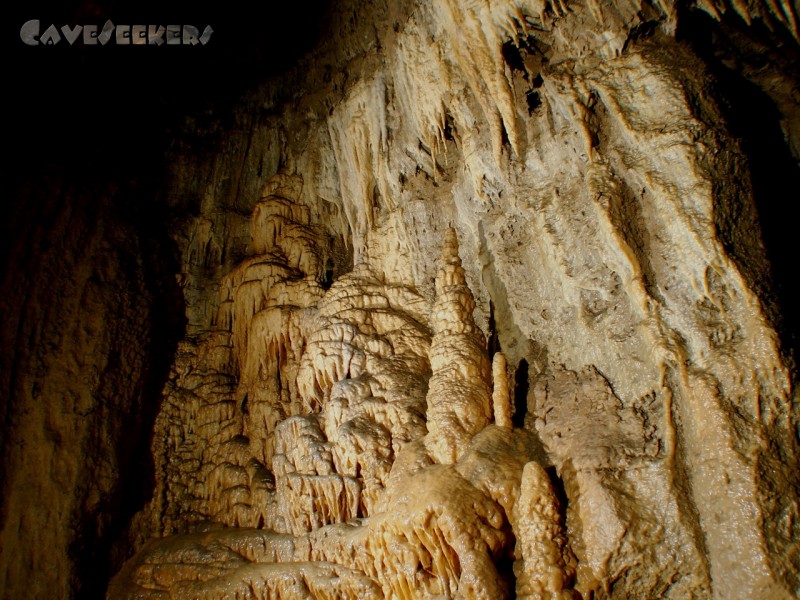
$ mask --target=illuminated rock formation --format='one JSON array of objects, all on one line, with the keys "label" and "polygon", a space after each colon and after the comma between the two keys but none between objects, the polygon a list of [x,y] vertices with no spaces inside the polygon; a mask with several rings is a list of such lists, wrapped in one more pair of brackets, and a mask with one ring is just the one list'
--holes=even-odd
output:
[{"label": "illuminated rock formation", "polygon": [[[347,68],[353,79],[323,78],[310,63],[304,78],[317,93],[281,107],[284,123],[305,123],[302,135],[281,137],[281,159],[292,166],[268,182],[262,199],[253,205],[243,258],[220,276],[218,318],[182,347],[159,422],[154,453],[166,476],[148,513],[152,535],[225,525],[271,530],[288,547],[301,549],[316,582],[340,568],[353,586],[389,597],[713,597],[789,597],[799,584],[794,520],[797,477],[791,373],[778,344],[770,300],[757,276],[765,269],[740,143],[724,129],[720,106],[700,91],[708,80],[691,51],[673,38],[680,15],[670,6],[486,2],[453,1],[410,5],[370,48],[323,45],[319,51]],[[116,589],[132,577],[176,594],[199,578],[174,565],[158,584],[142,569],[162,548],[156,544],[144,560],[121,574]],[[308,576],[288,558],[253,558],[237,552],[263,583],[273,571],[293,582]],[[792,32],[792,21],[762,7],[757,14]],[[241,585],[240,570],[220,574],[229,586]],[[341,244],[335,273],[328,267],[334,243]]]},{"label": "illuminated rock formation", "polygon": [[[494,397],[500,427],[490,426],[492,395],[485,338],[473,320],[474,301],[460,263],[456,233],[451,228],[446,236],[433,307],[411,289],[379,282],[364,263],[340,278],[311,305],[307,291],[320,289],[301,271],[293,279],[304,283],[288,290],[285,242],[304,213],[290,201],[273,195],[254,211],[254,223],[269,224],[270,205],[293,217],[262,244],[264,225],[253,226],[251,247],[263,254],[245,260],[223,283],[220,314],[234,314],[234,319],[218,319],[234,332],[212,330],[191,352],[188,346],[158,425],[169,443],[162,455],[168,477],[161,506],[150,506],[163,532],[211,529],[208,533],[151,543],[114,581],[112,596],[147,597],[163,592],[181,596],[219,597],[223,590],[248,589],[258,597],[304,594],[360,597],[381,591],[384,597],[453,596],[496,598],[511,594],[510,574],[498,571],[497,562],[508,556],[534,568],[531,574],[521,567],[524,593],[566,590],[575,578],[562,559],[566,541],[561,532],[562,517],[542,467],[524,466],[536,457],[530,433],[512,429],[506,366],[501,353],[496,354]],[[271,409],[275,422],[258,429],[251,422],[256,401]],[[256,280],[252,265],[265,264],[263,253],[272,253],[270,266]],[[511,530],[530,539],[515,550]],[[245,528],[240,534],[214,530],[222,525]],[[212,572],[189,566],[209,561],[216,565]],[[546,542],[554,548],[541,558],[536,554]],[[240,291],[247,282],[254,291],[247,300]],[[552,542],[543,541],[551,532],[562,536]],[[194,424],[193,428],[175,426],[181,420]],[[317,257],[319,244],[309,245]],[[304,230],[314,231],[305,218]],[[425,323],[433,323],[432,338]]]},{"label": "illuminated rock formation", "polygon": [[523,469],[519,494],[514,509],[516,520],[515,532],[519,556],[514,568],[517,577],[516,598],[574,598],[581,597],[568,589],[574,577],[574,557],[569,549],[558,509],[558,501],[552,488],[550,478],[542,467],[535,462],[528,462]]},{"label": "illuminated rock formation", "polygon": [[427,398],[428,435],[426,439],[426,446],[437,463],[450,464],[458,460],[472,437],[490,423],[491,415],[491,391],[489,366],[484,335],[473,321],[474,299],[468,286],[458,253],[458,241],[455,230],[451,228],[447,232],[442,253],[442,265],[436,277],[436,299],[431,320],[434,334],[431,345],[430,360],[432,372]]},{"label": "illuminated rock formation", "polygon": [[502,427],[513,427],[512,421],[513,411],[509,389],[507,374],[507,363],[503,352],[496,352],[493,357],[492,362],[492,379],[493,383],[492,396],[492,401],[495,424]]},{"label": "illuminated rock formation", "polygon": [[[796,597],[800,588],[800,485],[796,357],[790,316],[798,297],[769,278],[793,273],[790,220],[779,214],[781,194],[800,178],[797,8],[785,2],[676,2],[344,0],[331,9],[327,33],[293,68],[246,94],[186,118],[169,153],[168,232],[180,261],[176,272],[144,269],[159,253],[106,204],[71,206],[52,193],[42,219],[31,209],[5,296],[0,381],[12,400],[4,408],[1,585],[14,597],[52,592],[69,598],[70,583],[101,554],[109,555],[109,598],[326,598],[756,599]],[[187,322],[158,355],[159,312],[172,301]],[[52,554],[55,574],[32,577]],[[159,287],[165,279],[183,305]],[[58,298],[47,306],[47,279]]]}]

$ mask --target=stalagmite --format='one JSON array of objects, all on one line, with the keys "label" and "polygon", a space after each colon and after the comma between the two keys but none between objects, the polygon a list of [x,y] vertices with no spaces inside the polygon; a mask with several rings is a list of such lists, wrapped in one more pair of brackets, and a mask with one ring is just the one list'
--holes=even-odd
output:
[{"label": "stalagmite", "polygon": [[492,375],[493,383],[492,400],[494,411],[494,418],[496,426],[505,427],[513,427],[512,418],[512,407],[509,392],[508,380],[506,368],[507,368],[505,356],[502,352],[496,352],[493,357],[492,362]]},{"label": "stalagmite", "polygon": [[518,540],[517,547],[522,559],[515,564],[516,582],[516,597],[522,599],[570,599],[578,597],[569,587],[574,576],[574,559],[567,548],[566,539],[559,512],[558,502],[546,471],[537,462],[528,462],[522,472],[519,496],[514,507],[517,521],[515,532]]},{"label": "stalagmite", "polygon": [[428,434],[424,442],[432,457],[438,462],[445,464],[453,463],[460,457],[472,436],[489,424],[491,414],[489,366],[484,335],[475,324],[472,315],[475,305],[472,293],[467,285],[465,275],[458,252],[458,239],[455,230],[451,228],[446,233],[442,250],[441,265],[436,278],[436,298],[432,315],[433,338],[431,343],[430,358],[432,372],[427,397],[427,420]]}]

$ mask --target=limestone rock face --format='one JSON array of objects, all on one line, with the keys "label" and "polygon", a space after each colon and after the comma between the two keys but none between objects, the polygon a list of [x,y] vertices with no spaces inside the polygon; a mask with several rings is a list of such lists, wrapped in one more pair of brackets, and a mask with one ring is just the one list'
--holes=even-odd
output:
[{"label": "limestone rock face", "polygon": [[[153,437],[140,453],[154,464],[151,490],[125,522],[131,557],[111,581],[107,598],[743,598],[791,598],[800,595],[800,490],[796,372],[787,299],[772,279],[782,261],[765,243],[775,199],[764,194],[800,172],[797,7],[787,1],[619,2],[524,0],[347,0],[331,10],[328,35],[290,71],[219,111],[232,126],[225,134],[191,117],[178,137],[208,142],[202,157],[177,144],[170,152],[169,202],[188,216],[169,226],[181,254],[179,276],[187,323],[147,429]],[[116,318],[106,319],[110,298],[83,294],[91,315],[122,338],[100,336],[91,358],[152,343],[147,333],[118,326],[141,318],[125,294]],[[3,502],[4,549],[16,526],[47,530],[48,522],[27,523],[18,491]],[[136,387],[146,366],[133,354],[107,385]],[[13,449],[3,463],[13,476],[46,468]],[[138,272],[116,267],[125,255],[113,254],[106,274],[138,290]],[[106,413],[71,434],[81,444],[96,427],[122,427]],[[26,431],[48,432],[36,423],[16,425],[4,449],[22,447]],[[69,511],[88,483],[74,477],[64,487]],[[18,419],[44,419],[49,407],[7,410]],[[20,560],[3,553],[4,573],[25,572]],[[89,375],[101,367],[80,364],[63,372]],[[7,389],[34,385],[4,375]],[[755,105],[773,107],[770,114],[746,111]]]}]

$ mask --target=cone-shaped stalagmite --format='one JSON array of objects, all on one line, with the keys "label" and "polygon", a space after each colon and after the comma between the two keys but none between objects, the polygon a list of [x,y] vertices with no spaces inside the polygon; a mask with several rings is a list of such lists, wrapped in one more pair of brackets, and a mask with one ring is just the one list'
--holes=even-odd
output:
[{"label": "cone-shaped stalagmite", "polygon": [[484,335],[475,324],[472,315],[476,303],[468,286],[458,253],[458,240],[455,230],[450,228],[445,237],[440,267],[436,279],[436,298],[432,318],[433,336],[430,352],[432,375],[427,396],[428,434],[425,441],[426,447],[431,456],[440,463],[449,464],[458,460],[472,436],[489,424],[491,417],[491,397],[490,368]]}]

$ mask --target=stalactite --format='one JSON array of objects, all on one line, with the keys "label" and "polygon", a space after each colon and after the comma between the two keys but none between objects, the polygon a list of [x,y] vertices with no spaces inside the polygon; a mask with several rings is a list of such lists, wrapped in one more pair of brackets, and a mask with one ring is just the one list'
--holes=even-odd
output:
[{"label": "stalactite", "polygon": [[[761,303],[767,297],[744,275],[763,263],[757,234],[727,216],[748,214],[748,168],[737,139],[724,127],[707,75],[689,48],[673,39],[680,12],[673,3],[447,1],[413,3],[363,37],[357,13],[339,16],[352,30],[344,49],[332,43],[320,64],[307,63],[309,90],[280,108],[282,170],[266,183],[241,237],[235,264],[213,272],[218,301],[196,300],[218,309],[212,330],[196,332],[180,346],[152,446],[159,478],[154,501],[144,515],[148,535],[182,534],[152,542],[128,564],[112,587],[118,597],[219,597],[230,592],[248,597],[526,598],[629,597],[789,597],[797,587],[795,430],[791,378]],[[188,227],[184,256],[196,276],[230,246],[213,219],[200,217]],[[718,19],[728,10],[795,33],[794,11],[781,4],[705,2],[702,7]],[[749,249],[733,258],[726,232]],[[519,365],[512,400],[507,363]]]}]

